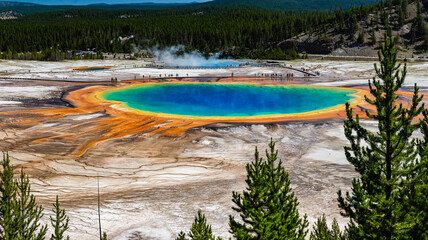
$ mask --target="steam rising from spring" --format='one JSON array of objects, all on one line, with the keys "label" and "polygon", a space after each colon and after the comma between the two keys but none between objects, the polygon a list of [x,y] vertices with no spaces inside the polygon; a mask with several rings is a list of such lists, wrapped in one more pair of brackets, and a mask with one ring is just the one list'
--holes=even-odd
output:
[{"label": "steam rising from spring", "polygon": [[225,60],[219,59],[220,53],[216,53],[208,58],[204,56],[198,51],[193,51],[189,53],[184,52],[184,46],[173,46],[161,50],[157,49],[152,50],[153,55],[155,59],[156,63],[161,65],[164,64],[170,66],[182,66],[180,67],[187,66],[191,67],[208,66],[236,66],[242,63],[236,61],[230,60]]}]

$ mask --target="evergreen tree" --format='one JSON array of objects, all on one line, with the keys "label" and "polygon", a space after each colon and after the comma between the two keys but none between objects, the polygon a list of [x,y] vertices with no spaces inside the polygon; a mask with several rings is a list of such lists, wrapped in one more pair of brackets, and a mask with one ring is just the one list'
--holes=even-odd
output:
[{"label": "evergreen tree", "polygon": [[182,230],[178,235],[179,236],[175,239],[178,240],[187,240],[186,235]]},{"label": "evergreen tree", "polygon": [[399,27],[402,27],[404,25],[405,21],[405,13],[404,15],[403,11],[401,7],[398,7],[397,12],[398,10],[398,16],[399,14],[398,19]]},{"label": "evergreen tree", "polygon": [[377,40],[376,37],[376,33],[374,29],[372,29],[370,36],[370,41],[372,45],[376,45]]},{"label": "evergreen tree", "polygon": [[425,36],[426,32],[426,25],[424,19],[424,18],[422,15],[422,7],[419,0],[416,2],[418,3],[417,8],[417,16],[415,20],[416,28],[416,35],[418,38],[422,38]]},{"label": "evergreen tree", "polygon": [[359,32],[357,40],[358,43],[363,44],[364,44],[365,40],[364,38],[364,34],[361,32]]},{"label": "evergreen tree", "polygon": [[39,231],[40,221],[43,216],[43,208],[36,203],[35,196],[31,194],[31,189],[28,177],[27,177],[24,172],[22,168],[21,171],[20,177],[16,183],[18,189],[17,196],[17,218],[20,222],[18,232],[18,238],[21,240],[44,240],[47,230],[47,226],[43,225]]},{"label": "evergreen tree", "polygon": [[247,189],[243,191],[242,195],[233,191],[233,201],[236,206],[232,209],[240,214],[241,222],[236,221],[234,217],[230,216],[230,222],[231,232],[237,240],[244,239],[304,239],[307,233],[305,229],[308,225],[306,217],[300,218],[297,208],[298,202],[290,186],[290,182],[288,174],[282,165],[282,161],[277,159],[279,153],[275,149],[275,143],[271,140],[269,146],[269,150],[266,150],[266,160],[262,160],[256,147],[255,154],[255,161],[246,165],[247,175]]},{"label": "evergreen tree", "polygon": [[[187,234],[190,240],[221,240],[221,238],[216,238],[212,233],[212,231],[211,226],[207,224],[207,221],[205,215],[203,215],[200,209],[197,214],[190,230],[188,234]],[[186,235],[184,232],[180,232],[176,240],[187,240]]]},{"label": "evergreen tree", "polygon": [[66,214],[65,210],[60,208],[60,204],[58,198],[58,196],[56,196],[56,203],[52,205],[55,207],[52,210],[55,215],[54,217],[50,217],[51,224],[54,229],[54,233],[52,234],[50,239],[52,240],[56,240],[69,239],[68,235],[65,239],[64,234],[68,229],[69,218]]},{"label": "evergreen tree", "polygon": [[351,17],[351,33],[354,34],[359,30],[359,27],[357,19],[355,14],[352,14]]},{"label": "evergreen tree", "polygon": [[403,0],[402,3],[401,8],[405,19],[406,18],[408,17],[408,11],[407,13],[408,9],[408,0]]},{"label": "evergreen tree", "polygon": [[0,190],[1,194],[0,203],[0,235],[1,239],[10,240],[17,238],[17,230],[19,225],[15,217],[16,198],[17,192],[17,187],[13,179],[13,167],[10,163],[9,154],[3,154],[3,159],[2,163],[3,171],[0,171]]},{"label": "evergreen tree", "polygon": [[346,235],[342,233],[340,229],[336,219],[334,219],[332,225],[332,229],[330,230],[329,228],[324,213],[323,216],[317,219],[317,221],[313,227],[313,231],[312,231],[310,236],[310,240],[337,240],[346,239]]},{"label": "evergreen tree", "polygon": [[344,124],[345,134],[350,143],[350,147],[344,147],[347,160],[354,165],[355,169],[360,175],[360,179],[354,179],[352,183],[352,193],[347,192],[345,196],[339,190],[338,195],[339,206],[343,210],[342,214],[350,219],[348,226],[349,237],[353,239],[396,239],[405,236],[399,234],[403,223],[402,217],[407,215],[402,211],[403,201],[402,195],[404,179],[409,176],[406,172],[407,165],[413,162],[417,156],[416,143],[412,136],[413,132],[418,129],[418,125],[411,121],[422,112],[424,106],[419,106],[422,98],[418,94],[418,90],[416,86],[410,108],[405,108],[397,102],[398,97],[396,93],[404,82],[406,74],[406,64],[400,72],[400,66],[396,61],[397,54],[394,48],[395,40],[386,34],[384,44],[379,52],[380,68],[375,64],[375,69],[380,80],[373,79],[369,84],[370,92],[373,98],[366,97],[366,102],[376,107],[376,114],[366,111],[367,117],[378,122],[378,129],[376,133],[371,132],[361,126],[358,115],[354,118],[350,105],[346,103],[347,119]]},{"label": "evergreen tree", "polygon": [[46,225],[40,228],[40,222],[39,222],[43,215],[43,209],[41,206],[37,206],[34,195],[32,195],[28,178],[21,169],[20,179],[13,181],[13,167],[10,163],[9,157],[7,154],[3,156],[2,166],[4,171],[0,171],[0,191],[1,195],[0,202],[0,235],[1,239],[10,240],[20,239],[21,240],[40,240],[44,239],[47,229]]},{"label": "evergreen tree", "polygon": [[424,51],[428,51],[428,32],[425,34],[423,46],[422,47]]},{"label": "evergreen tree", "polygon": [[328,226],[325,216],[324,214],[323,216],[317,219],[317,221],[313,227],[313,230],[310,235],[310,240],[331,240],[331,233]]}]

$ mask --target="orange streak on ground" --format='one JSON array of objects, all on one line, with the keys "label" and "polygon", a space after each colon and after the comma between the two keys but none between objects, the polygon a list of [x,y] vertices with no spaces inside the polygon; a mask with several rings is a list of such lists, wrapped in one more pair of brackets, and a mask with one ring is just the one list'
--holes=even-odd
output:
[{"label": "orange streak on ground", "polygon": [[75,134],[65,134],[61,135],[55,136],[50,137],[37,139],[31,142],[34,143],[38,144],[43,143],[49,140],[57,138],[63,138],[72,136]]},{"label": "orange streak on ground", "polygon": [[111,66],[93,66],[91,67],[81,67],[73,68],[73,70],[84,70],[99,69],[110,69],[115,67]]}]

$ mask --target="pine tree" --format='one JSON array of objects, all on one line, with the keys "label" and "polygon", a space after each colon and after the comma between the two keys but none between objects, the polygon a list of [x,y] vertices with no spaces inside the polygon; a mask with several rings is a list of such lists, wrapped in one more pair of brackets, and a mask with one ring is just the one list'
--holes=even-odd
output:
[{"label": "pine tree", "polygon": [[358,43],[363,44],[364,44],[365,41],[363,32],[359,32],[357,40]]},{"label": "pine tree", "polygon": [[246,165],[247,175],[247,189],[243,191],[242,195],[233,191],[233,201],[236,206],[232,209],[240,214],[241,222],[236,221],[234,217],[230,216],[229,224],[231,229],[230,231],[238,240],[243,239],[304,239],[307,233],[305,229],[308,225],[305,214],[304,219],[300,218],[297,208],[298,202],[290,186],[290,182],[288,174],[282,165],[282,161],[277,159],[279,153],[275,149],[275,143],[271,140],[269,146],[269,150],[266,150],[266,160],[262,160],[256,147],[255,154],[255,161]]},{"label": "pine tree", "polygon": [[3,171],[0,171],[0,190],[1,194],[0,203],[0,238],[8,240],[17,238],[17,234],[16,230],[18,227],[18,223],[15,217],[15,213],[17,189],[16,185],[13,179],[13,167],[10,163],[9,154],[3,154],[3,159],[2,163]]},{"label": "pine tree", "polygon": [[332,239],[337,240],[341,239],[342,240],[348,239],[348,237],[346,233],[341,231],[338,223],[336,219],[334,218],[333,220],[332,227],[331,231]]},{"label": "pine tree", "polygon": [[20,177],[16,183],[18,189],[17,200],[17,218],[20,223],[18,231],[18,235],[19,239],[24,240],[43,240],[45,237],[47,229],[46,225],[41,227],[40,231],[38,231],[40,226],[40,221],[43,216],[43,208],[40,206],[38,206],[35,200],[35,196],[31,194],[31,189],[28,177],[27,177],[24,172],[22,168],[21,171]]},{"label": "pine tree", "polygon": [[1,195],[0,202],[0,235],[1,239],[10,240],[20,239],[21,240],[40,240],[44,239],[47,230],[47,226],[42,226],[40,229],[40,220],[43,215],[43,209],[41,206],[37,206],[34,195],[32,195],[28,178],[21,169],[20,179],[13,181],[13,167],[10,163],[9,157],[7,154],[3,156],[2,166],[4,171],[0,171],[0,191]]},{"label": "pine tree", "polygon": [[[207,224],[207,221],[205,215],[203,215],[200,209],[197,214],[190,230],[188,234],[187,234],[190,240],[221,240],[221,238],[217,238],[213,235],[212,231],[211,226]],[[184,232],[180,232],[176,240],[187,240],[186,235]]]},{"label": "pine tree", "polygon": [[428,30],[426,34],[425,34],[423,46],[422,47],[424,51],[428,51]]},{"label": "pine tree", "polygon": [[342,233],[340,229],[336,219],[333,220],[331,231],[329,228],[324,214],[323,216],[317,219],[317,221],[313,227],[313,231],[312,231],[310,236],[310,240],[336,240],[347,239],[346,235]]},{"label": "pine tree", "polygon": [[349,104],[346,104],[347,118],[344,124],[345,134],[350,143],[350,147],[344,147],[347,160],[354,165],[355,169],[360,175],[360,179],[354,179],[352,183],[352,193],[347,192],[345,196],[339,190],[338,195],[339,206],[343,210],[342,214],[350,219],[347,230],[351,239],[394,239],[400,237],[400,227],[402,223],[402,218],[407,214],[402,211],[403,201],[401,195],[403,190],[401,186],[406,176],[406,165],[414,160],[417,156],[416,143],[412,136],[413,132],[418,129],[418,125],[411,121],[423,111],[423,105],[419,106],[422,98],[418,94],[418,89],[416,85],[410,108],[405,108],[397,102],[398,98],[396,93],[404,82],[406,74],[406,64],[400,72],[400,66],[396,61],[397,54],[394,48],[395,40],[386,34],[384,44],[379,52],[380,68],[375,64],[376,73],[381,80],[374,79],[369,84],[370,92],[373,98],[366,97],[366,102],[376,107],[376,114],[366,111],[366,116],[378,122],[378,130],[374,133],[362,127],[358,115],[354,120],[353,112]]},{"label": "pine tree", "polygon": [[401,7],[397,7],[399,8],[397,9],[399,17],[398,18],[399,27],[402,27],[404,25],[405,21],[405,16]]},{"label": "pine tree", "polygon": [[323,216],[317,219],[317,221],[313,227],[313,230],[310,235],[310,240],[331,240],[331,233],[328,226],[325,216],[324,214]]},{"label": "pine tree", "polygon": [[178,235],[179,236],[175,239],[178,240],[187,240],[186,235],[182,230]]},{"label": "pine tree", "polygon": [[52,240],[56,240],[69,239],[68,235],[65,239],[64,234],[68,229],[69,218],[66,214],[65,210],[60,208],[60,204],[58,198],[58,196],[56,196],[56,200],[55,204],[53,204],[54,208],[52,210],[55,215],[50,217],[51,224],[54,229],[54,231],[50,239]]},{"label": "pine tree", "polygon": [[376,45],[377,40],[376,37],[376,33],[374,29],[372,29],[370,36],[370,40],[372,45]]},{"label": "pine tree", "polygon": [[402,3],[401,8],[404,15],[404,18],[407,18],[408,16],[408,11],[407,13],[408,9],[408,0],[403,0]]}]

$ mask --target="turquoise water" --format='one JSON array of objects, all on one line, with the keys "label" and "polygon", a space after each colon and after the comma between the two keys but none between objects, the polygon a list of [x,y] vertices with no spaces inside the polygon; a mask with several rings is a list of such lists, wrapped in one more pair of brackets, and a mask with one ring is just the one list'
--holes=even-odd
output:
[{"label": "turquoise water", "polygon": [[241,62],[232,60],[218,60],[214,61],[200,62],[198,65],[202,67],[238,67],[241,65],[245,64],[245,62]]},{"label": "turquoise water", "polygon": [[129,107],[149,112],[191,116],[197,116],[244,117],[277,114],[284,114],[301,113],[324,109],[345,103],[354,97],[349,95],[355,93],[355,90],[350,90],[330,88],[295,86],[266,86],[247,84],[205,84],[201,83],[191,84],[186,84],[174,83],[172,84],[150,84],[110,91],[104,93],[103,96],[106,100],[119,101],[123,102]]}]

